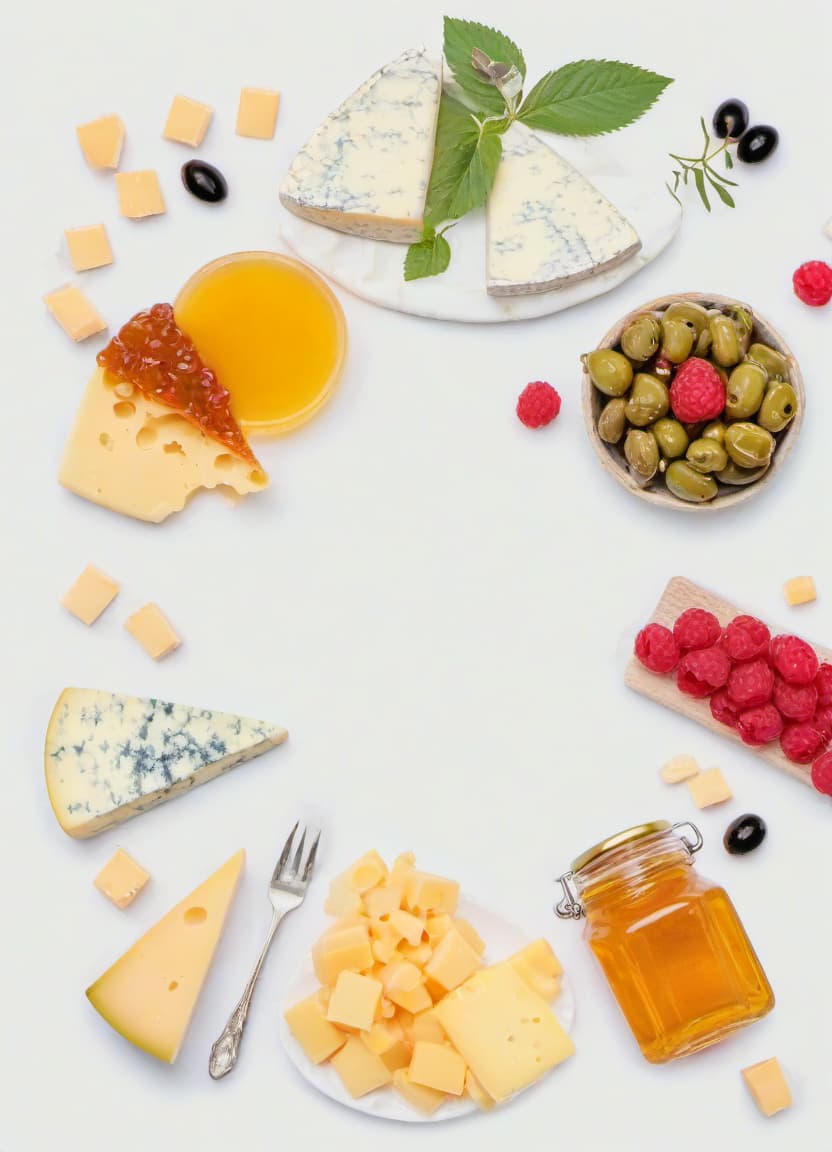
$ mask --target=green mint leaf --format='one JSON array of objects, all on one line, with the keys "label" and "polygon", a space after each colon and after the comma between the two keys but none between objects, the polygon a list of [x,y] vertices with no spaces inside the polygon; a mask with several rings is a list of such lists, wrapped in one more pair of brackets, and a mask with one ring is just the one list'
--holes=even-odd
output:
[{"label": "green mint leaf", "polygon": [[[666,182],[665,186],[672,197],[678,203],[680,207],[683,207],[682,202],[674,189],[675,188],[671,188],[670,184]],[[678,188],[678,179],[675,183],[675,187]]]},{"label": "green mint leaf", "polygon": [[487,26],[474,22],[444,17],[444,53],[448,66],[464,95],[475,111],[490,115],[498,114],[505,112],[505,101],[494,85],[480,77],[473,68],[471,57],[472,50],[478,48],[493,60],[512,65],[525,77],[526,69],[523,53],[515,43],[503,34]]},{"label": "green mint leaf", "polygon": [[404,280],[409,281],[439,275],[447,270],[451,257],[451,249],[444,235],[435,233],[430,228],[422,240],[409,246],[404,265]]},{"label": "green mint leaf", "polygon": [[707,211],[710,212],[711,208],[706,189],[704,173],[699,167],[694,170],[694,177],[697,190],[702,201]]},{"label": "green mint leaf", "polygon": [[707,172],[708,181],[722,202],[729,207],[735,207],[735,203],[733,198],[726,188],[711,176],[710,172]]},{"label": "green mint leaf", "polygon": [[484,204],[493,184],[502,151],[500,133],[506,129],[497,121],[481,127],[469,110],[453,98],[443,94],[440,105],[432,170],[426,198],[425,224],[435,226],[447,220],[458,219],[471,210]]},{"label": "green mint leaf", "polygon": [[734,166],[733,158],[727,149],[724,153],[724,157],[725,167],[728,169],[732,169]]},{"label": "green mint leaf", "polygon": [[700,117],[700,125],[704,138],[703,160],[707,155],[711,144],[711,140],[703,117]]},{"label": "green mint leaf", "polygon": [[738,187],[737,182],[730,180],[712,168],[709,164],[705,163],[703,166],[705,171],[708,176],[709,180],[715,180],[725,185],[733,187]]},{"label": "green mint leaf", "polygon": [[530,127],[565,135],[590,136],[611,132],[631,124],[645,113],[673,80],[627,63],[602,60],[583,60],[570,63],[554,72],[544,75],[527,96],[517,117]]}]

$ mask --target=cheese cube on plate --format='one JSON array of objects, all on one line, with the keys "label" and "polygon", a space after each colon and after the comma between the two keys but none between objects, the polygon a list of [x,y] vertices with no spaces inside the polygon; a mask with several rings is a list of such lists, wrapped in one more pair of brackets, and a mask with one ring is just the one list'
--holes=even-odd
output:
[{"label": "cheese cube on plate", "polygon": [[468,921],[464,919],[458,918],[453,921],[454,926],[474,951],[481,957],[485,951],[486,947],[485,943],[478,933]]},{"label": "cheese cube on plate", "polygon": [[62,606],[89,627],[94,623],[119,593],[120,587],[118,583],[93,566],[89,564],[61,600]]},{"label": "cheese cube on plate", "polygon": [[162,659],[180,646],[181,640],[156,604],[148,603],[128,618],[124,626],[154,660]]},{"label": "cheese cube on plate", "polygon": [[114,169],[118,167],[125,134],[124,124],[119,116],[109,115],[78,126],[76,132],[84,156],[91,169]]},{"label": "cheese cube on plate", "polygon": [[769,1117],[791,1106],[792,1099],[790,1090],[779,1062],[776,1058],[771,1058],[743,1069],[741,1074],[759,1109],[765,1116]]},{"label": "cheese cube on plate", "polygon": [[403,1068],[395,1071],[393,1075],[393,1088],[405,1101],[417,1110],[427,1116],[433,1115],[447,1098],[447,1094],[416,1083],[411,1079],[407,1069]]},{"label": "cheese cube on plate", "polygon": [[349,1036],[344,1045],[332,1058],[331,1062],[347,1090],[353,1098],[359,1098],[392,1082],[392,1074],[381,1058],[370,1050],[358,1036]]},{"label": "cheese cube on plate", "polygon": [[361,1031],[370,1031],[378,1010],[383,989],[382,983],[367,976],[345,970],[340,972],[328,1004],[327,1013],[327,1020],[336,1025]]},{"label": "cheese cube on plate", "polygon": [[273,90],[257,88],[242,88],[240,96],[236,125],[236,133],[241,136],[266,140],[274,137],[279,105],[280,93]]},{"label": "cheese cube on plate", "polygon": [[113,262],[113,254],[104,224],[95,225],[65,230],[65,236],[73,269],[77,272],[89,270],[109,265]]},{"label": "cheese cube on plate", "polygon": [[94,886],[121,910],[129,906],[149,881],[150,875],[122,849],[118,849],[94,880]]},{"label": "cheese cube on plate", "polygon": [[168,140],[185,144],[196,149],[201,145],[214,112],[210,106],[177,94],[171,105],[163,132],[163,137]]},{"label": "cheese cube on plate", "polygon": [[415,1042],[408,1077],[411,1082],[449,1095],[460,1096],[464,1091],[466,1068],[465,1062],[458,1052],[447,1043],[437,1043],[419,1040]]},{"label": "cheese cube on plate", "polygon": [[479,1108],[484,1111],[491,1111],[495,1106],[495,1102],[484,1090],[469,1068],[466,1073],[465,1086],[465,1094],[476,1103]]},{"label": "cheese cube on plate", "polygon": [[402,884],[393,883],[376,887],[364,892],[362,899],[364,908],[368,916],[372,919],[378,919],[384,916],[388,916],[394,911],[400,908],[404,893],[404,888]]},{"label": "cheese cube on plate", "polygon": [[424,872],[412,871],[405,878],[405,907],[411,911],[423,914],[455,914],[459,896],[459,886],[458,882]]},{"label": "cheese cube on plate", "polygon": [[317,993],[286,1010],[284,1016],[290,1030],[308,1058],[316,1065],[326,1061],[343,1046],[347,1038],[346,1034],[340,1031],[326,1019],[326,1009]]},{"label": "cheese cube on plate", "polygon": [[139,170],[134,172],[117,173],[115,177],[121,215],[131,219],[138,219],[164,213],[166,210],[156,170]]},{"label": "cheese cube on plate", "polygon": [[334,986],[341,972],[347,970],[362,972],[371,969],[373,965],[373,956],[368,932],[366,926],[356,925],[338,932],[327,933],[316,943],[312,950],[313,967],[318,980],[325,985]]},{"label": "cheese cube on plate", "polygon": [[45,296],[44,301],[51,313],[66,333],[74,341],[79,342],[107,329],[107,325],[96,309],[79,288],[73,285],[68,285]]},{"label": "cheese cube on plate", "polygon": [[471,976],[480,966],[479,956],[465,939],[456,927],[452,927],[438,943],[429,961],[425,966],[425,974],[438,984],[447,992],[456,988]]},{"label": "cheese cube on plate", "polygon": [[552,1002],[558,995],[560,988],[560,978],[564,972],[548,941],[541,938],[533,942],[511,957],[508,962],[527,984],[548,1002]]}]

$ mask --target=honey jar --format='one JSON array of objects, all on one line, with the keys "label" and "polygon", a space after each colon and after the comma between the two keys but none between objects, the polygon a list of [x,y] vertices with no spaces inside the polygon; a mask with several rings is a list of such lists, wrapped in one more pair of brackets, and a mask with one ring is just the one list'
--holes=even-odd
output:
[{"label": "honey jar", "polygon": [[625,830],[588,849],[573,862],[571,871],[559,878],[565,896],[555,909],[561,918],[585,918],[584,936],[596,957],[646,1060],[659,1064],[698,1051],[767,1014],[774,1006],[774,994],[734,907],[724,889],[699,875],[693,865],[694,855],[702,846],[702,835],[693,824],[656,821]]}]

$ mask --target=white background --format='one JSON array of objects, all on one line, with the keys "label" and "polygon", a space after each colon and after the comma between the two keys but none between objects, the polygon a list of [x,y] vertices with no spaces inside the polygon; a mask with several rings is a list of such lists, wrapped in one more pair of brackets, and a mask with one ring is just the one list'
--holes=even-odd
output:
[{"label": "white background", "polygon": [[[502,1149],[512,1145],[649,1152],[733,1147],[827,1149],[830,1090],[829,802],[745,752],[627,693],[621,672],[633,634],[673,573],[697,579],[774,623],[830,643],[832,615],[828,498],[832,312],[808,310],[791,297],[790,272],[804,259],[832,256],[820,229],[832,210],[828,143],[830,8],[819,0],[768,6],[711,0],[677,8],[663,2],[499,5],[489,0],[456,13],[496,23],[526,48],[530,76],[582,55],[626,58],[678,78],[632,139],[664,180],[668,152],[698,147],[698,116],[734,94],[783,133],[772,162],[739,172],[738,209],[706,213],[692,201],[678,239],[654,265],[611,295],[546,321],[487,329],[431,323],[379,310],[342,294],[352,347],[340,392],[316,421],[283,441],[257,442],[273,486],[235,507],[208,493],[161,527],[124,520],[64,493],[54,480],[63,444],[100,340],[74,348],[46,313],[40,297],[72,276],[61,244],[64,227],[106,221],[117,263],[80,278],[114,329],[138,308],[171,296],[200,264],[229,250],[275,246],[278,178],[316,123],[374,68],[414,43],[440,43],[442,4],[302,2],[54,2],[19,5],[0,76],[4,96],[3,395],[3,722],[0,1145],[5,1151],[76,1150],[358,1148]],[[286,831],[298,814],[318,814],[326,829],[312,903],[322,902],[326,878],[371,845],[389,855],[412,847],[425,867],[458,876],[469,894],[552,941],[571,973],[578,1004],[575,1058],[505,1111],[425,1131],[373,1123],[314,1096],[277,1046],[277,1004],[310,943],[313,910],[297,912],[282,931],[259,988],[239,1068],[220,1085],[207,1078],[207,1051],[241,989],[267,923],[266,880]],[[772,489],[735,513],[698,517],[645,508],[612,483],[596,463],[579,418],[579,357],[621,313],[661,293],[694,289],[744,297],[781,328],[804,366],[810,408],[799,445]],[[575,925],[553,920],[554,878],[588,844],[635,821],[696,816],[685,790],[662,786],[655,770],[682,750],[723,767],[737,799],[698,817],[707,840],[699,868],[729,887],[779,998],[772,1016],[715,1050],[664,1068],[643,1062]],[[65,684],[105,687],[225,708],[287,724],[291,743],[213,785],[86,844],[69,841],[56,826],[43,789],[41,758],[45,721]],[[241,845],[249,867],[181,1059],[173,1069],[143,1057],[108,1029],[86,1002],[83,989],[143,930]],[[112,181],[84,167],[73,126],[113,110],[128,124],[123,168],[158,167],[169,209],[164,218],[135,223],[118,218]],[[181,91],[217,108],[201,154],[222,165],[232,191],[219,209],[192,201],[177,182],[186,149],[159,139],[169,101]],[[121,596],[91,631],[60,609],[59,598],[88,561],[123,581]],[[154,873],[150,887],[130,911],[118,913],[92,888],[92,878],[119,843]],[[755,1112],[738,1069],[774,1054],[782,1060],[794,1091],[794,1110],[768,1122]],[[185,638],[181,650],[157,667],[121,628],[126,614],[155,599]],[[276,140],[265,144],[233,135],[240,86],[275,86],[284,92]],[[520,388],[543,377],[562,390],[563,414],[547,431],[527,432],[512,413]],[[728,858],[719,841],[729,819],[746,809],[762,813],[771,831],[753,858]],[[816,575],[821,599],[800,611],[784,607],[781,582],[800,572]]]}]

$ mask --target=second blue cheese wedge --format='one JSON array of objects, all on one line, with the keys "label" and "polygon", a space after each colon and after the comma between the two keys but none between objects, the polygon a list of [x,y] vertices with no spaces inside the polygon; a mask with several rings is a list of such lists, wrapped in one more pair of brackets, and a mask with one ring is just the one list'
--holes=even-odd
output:
[{"label": "second blue cheese wedge", "polygon": [[410,243],[421,238],[426,193],[432,165],[435,133],[442,83],[442,61],[427,54],[424,48],[409,51],[374,74],[326,119],[296,156],[280,188],[280,201],[296,215],[337,230],[370,239]]},{"label": "second blue cheese wedge", "polygon": [[487,290],[490,295],[503,296],[542,293],[588,278],[627,259],[642,247],[636,231],[597,188],[525,126],[515,122],[503,136],[503,154],[487,207]]},{"label": "second blue cheese wedge", "polygon": [[217,776],[285,741],[288,734],[283,727],[231,714],[162,701],[90,689],[68,688],[59,696],[48,726],[44,753],[47,790],[57,820],[66,833],[77,838],[89,838]]}]

